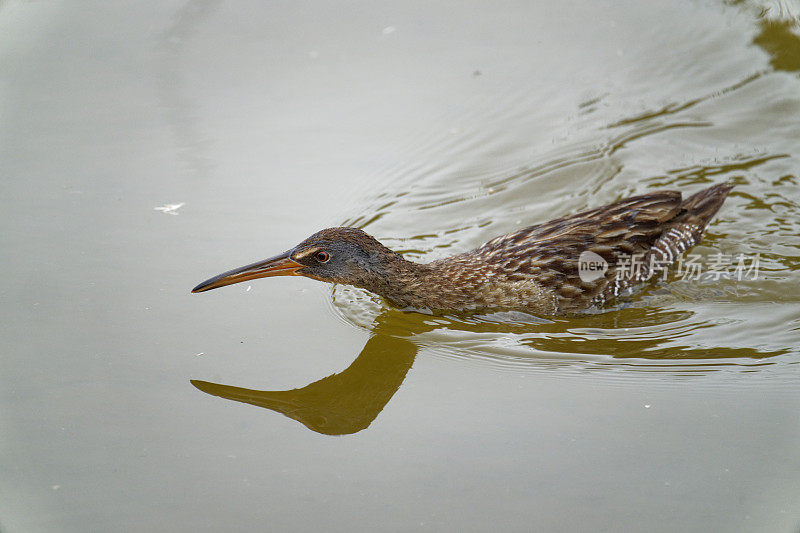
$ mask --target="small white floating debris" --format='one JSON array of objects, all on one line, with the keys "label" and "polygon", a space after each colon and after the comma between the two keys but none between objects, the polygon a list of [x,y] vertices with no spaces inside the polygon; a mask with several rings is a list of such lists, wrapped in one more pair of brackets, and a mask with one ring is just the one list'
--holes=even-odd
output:
[{"label": "small white floating debris", "polygon": [[249,292],[251,290],[252,286],[250,285],[248,285],[246,291],[247,292]]},{"label": "small white floating debris", "polygon": [[54,492],[55,491],[59,490],[61,486],[59,485],[52,485],[51,488]]},{"label": "small white floating debris", "polygon": [[177,204],[166,204],[159,207],[155,207],[154,210],[161,211],[164,213],[172,215],[178,215],[178,210],[185,205],[185,201]]},{"label": "small white floating debris", "polygon": [[203,356],[205,355],[204,352],[200,352],[195,355],[197,356]]},{"label": "small white floating debris", "polygon": [[395,32],[396,30],[397,29],[393,26],[388,26],[384,28],[383,27],[382,33],[385,35],[391,34]]},{"label": "small white floating debris", "polygon": [[651,404],[646,404],[643,406],[647,409],[649,409],[651,406]]}]

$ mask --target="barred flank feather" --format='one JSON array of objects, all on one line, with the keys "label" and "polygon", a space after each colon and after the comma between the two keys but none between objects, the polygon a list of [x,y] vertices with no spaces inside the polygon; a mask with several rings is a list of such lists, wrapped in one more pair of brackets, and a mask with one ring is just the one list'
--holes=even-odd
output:
[{"label": "barred flank feather", "polygon": [[680,205],[682,211],[665,228],[642,258],[639,275],[625,280],[614,279],[594,304],[601,305],[606,301],[618,295],[621,291],[639,283],[645,282],[657,274],[651,270],[650,266],[655,264],[664,269],[673,264],[690,248],[699,243],[709,222],[720,208],[733,186],[732,184],[724,183],[705,189],[683,200]]}]

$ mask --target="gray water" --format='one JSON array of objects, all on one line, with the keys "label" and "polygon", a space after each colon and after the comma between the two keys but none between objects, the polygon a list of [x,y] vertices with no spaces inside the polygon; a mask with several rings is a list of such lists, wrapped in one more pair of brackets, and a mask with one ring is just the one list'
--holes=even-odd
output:
[{"label": "gray water", "polygon": [[[800,427],[797,365],[800,361],[800,8],[793,2],[324,3],[199,1],[118,3],[8,0],[0,4],[0,244],[3,254],[0,294],[0,531],[242,531],[246,530],[797,531],[800,526]],[[188,290],[213,274],[284,251],[323,226],[357,225],[414,260],[428,261],[470,249],[499,234],[649,190],[676,189],[689,193],[724,180],[737,185],[694,253],[707,265],[718,254],[760,257],[758,279],[682,279],[676,272],[604,312],[560,319],[503,313],[473,317],[403,312],[362,291],[294,277],[259,280],[196,295]]]}]

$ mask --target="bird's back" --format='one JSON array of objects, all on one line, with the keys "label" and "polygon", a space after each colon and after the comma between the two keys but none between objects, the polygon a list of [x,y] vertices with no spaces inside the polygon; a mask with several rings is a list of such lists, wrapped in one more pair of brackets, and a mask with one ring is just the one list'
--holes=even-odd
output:
[{"label": "bird's back", "polygon": [[[664,267],[673,263],[685,251],[699,242],[710,220],[719,209],[733,185],[719,184],[701,191],[684,199],[679,191],[658,191],[625,199],[602,207],[563,217],[498,237],[472,251],[441,261],[450,263],[452,270],[475,268],[491,281],[499,303],[506,304],[514,301],[514,290],[518,291],[517,307],[545,313],[567,313],[580,311],[595,305],[601,305],[630,287],[648,280],[657,272],[650,265]],[[579,261],[587,257],[606,262],[607,269],[596,277],[581,275]],[[618,275],[621,269],[631,265],[631,258],[639,264],[626,275]]]}]

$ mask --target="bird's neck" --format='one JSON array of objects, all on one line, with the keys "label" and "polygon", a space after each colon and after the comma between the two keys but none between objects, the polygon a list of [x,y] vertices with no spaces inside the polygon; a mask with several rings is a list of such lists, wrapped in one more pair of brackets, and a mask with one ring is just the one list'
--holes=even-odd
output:
[{"label": "bird's neck", "polygon": [[490,263],[476,261],[467,253],[424,264],[407,261],[397,254],[385,265],[381,276],[375,278],[375,282],[362,287],[382,296],[398,307],[435,310],[473,311],[478,310],[523,309],[534,313],[555,314],[557,305],[553,294],[534,280],[510,280],[501,269]]},{"label": "bird's neck", "polygon": [[480,297],[484,277],[473,268],[469,270],[461,267],[458,263],[448,259],[425,264],[409,261],[398,255],[386,266],[385,274],[372,286],[363,287],[384,297],[399,307],[408,307],[420,309],[472,309],[483,306]]}]

